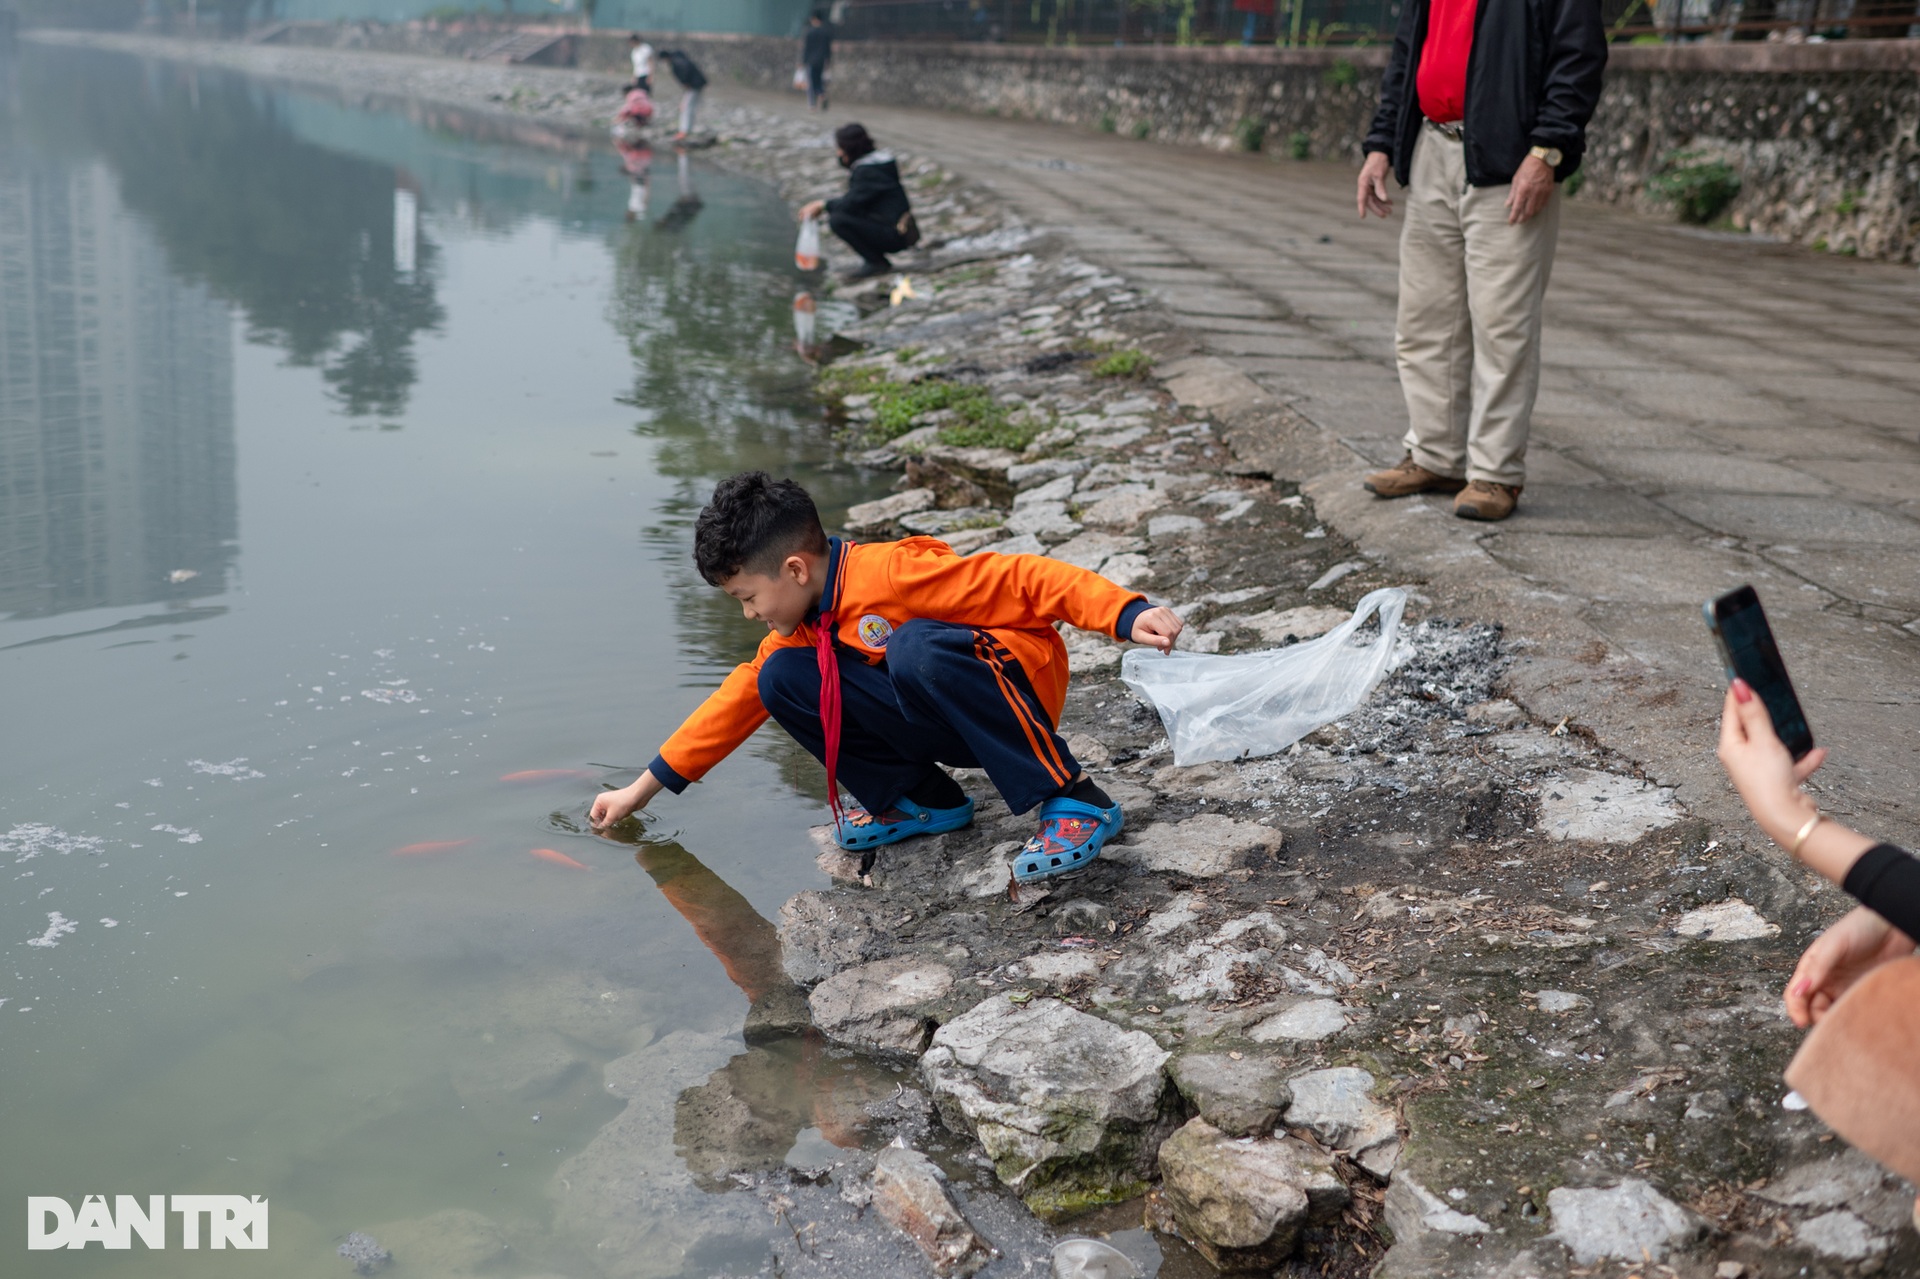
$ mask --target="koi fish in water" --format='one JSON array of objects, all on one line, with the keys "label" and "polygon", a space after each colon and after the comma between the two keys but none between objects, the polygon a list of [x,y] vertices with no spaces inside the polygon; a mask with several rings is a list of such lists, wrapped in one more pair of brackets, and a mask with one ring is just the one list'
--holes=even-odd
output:
[{"label": "koi fish in water", "polygon": [[513,772],[502,776],[499,780],[510,783],[537,783],[568,779],[583,779],[594,775],[584,770],[570,769],[536,769]]},{"label": "koi fish in water", "polygon": [[547,848],[537,848],[531,850],[531,855],[544,861],[574,869],[586,870],[590,868],[586,865],[556,850]]},{"label": "koi fish in water", "polygon": [[394,850],[394,856],[414,856],[438,854],[456,850],[472,843],[471,838],[448,841],[434,841],[415,843]]}]

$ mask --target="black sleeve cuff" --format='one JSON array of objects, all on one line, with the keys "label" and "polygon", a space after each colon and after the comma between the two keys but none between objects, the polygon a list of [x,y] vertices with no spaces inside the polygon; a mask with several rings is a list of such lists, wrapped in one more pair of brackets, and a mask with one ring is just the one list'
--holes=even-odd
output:
[{"label": "black sleeve cuff", "polygon": [[682,776],[676,771],[660,756],[656,756],[647,770],[655,776],[667,790],[675,794],[681,794],[691,784],[689,779]]},{"label": "black sleeve cuff", "polygon": [[1139,616],[1153,606],[1145,597],[1136,597],[1122,608],[1115,623],[1114,633],[1116,638],[1124,641],[1130,639],[1132,629]]},{"label": "black sleeve cuff", "polygon": [[1883,843],[1864,852],[1848,871],[1842,886],[1846,891],[1909,937],[1920,937],[1920,861],[1898,847]]}]

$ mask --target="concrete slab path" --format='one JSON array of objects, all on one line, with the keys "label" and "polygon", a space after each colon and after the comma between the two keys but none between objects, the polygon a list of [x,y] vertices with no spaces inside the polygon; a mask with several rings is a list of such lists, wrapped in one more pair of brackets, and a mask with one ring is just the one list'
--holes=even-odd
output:
[{"label": "concrete slab path", "polygon": [[[1818,736],[1835,750],[1822,802],[1892,837],[1920,836],[1920,273],[1670,225],[1575,200],[1568,203],[1546,318],[1545,361],[1526,491],[1518,516],[1496,527],[1452,519],[1444,498],[1384,503],[1357,489],[1361,471],[1397,460],[1406,418],[1392,359],[1399,222],[1357,221],[1352,167],[1180,149],[1029,122],[856,104],[834,111],[822,127],[858,117],[883,140],[926,154],[996,191],[1033,226],[1068,234],[1086,255],[1128,275],[1160,298],[1201,345],[1307,421],[1334,451],[1276,438],[1273,471],[1301,481],[1340,531],[1449,587],[1442,598],[1531,616],[1518,637],[1542,647],[1518,675],[1537,711],[1568,713],[1639,758],[1694,805],[1731,817],[1710,751],[1722,683],[1699,613],[1703,599],[1752,581],[1768,607]],[[739,94],[761,108],[800,115],[792,98]],[[1241,433],[1236,446],[1257,455],[1262,443]]]}]

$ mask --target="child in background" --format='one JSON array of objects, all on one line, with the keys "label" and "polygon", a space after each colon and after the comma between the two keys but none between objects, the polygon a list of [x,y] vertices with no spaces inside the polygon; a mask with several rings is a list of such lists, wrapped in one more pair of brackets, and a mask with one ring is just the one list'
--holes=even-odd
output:
[{"label": "child in background", "polygon": [[637,31],[629,36],[630,59],[634,79],[633,86],[650,95],[651,91],[650,74],[655,51],[652,47]]},{"label": "child in background", "polygon": [[[737,748],[770,716],[826,766],[837,843],[859,851],[970,825],[974,804],[940,765],[983,768],[1015,814],[1039,808],[1040,828],[1015,858],[1014,878],[1027,883],[1086,867],[1122,825],[1122,811],[1079,767],[1056,729],[1068,685],[1067,657],[1055,621],[1170,650],[1183,625],[1173,613],[1086,570],[1041,556],[984,554],[963,558],[932,537],[865,545],[826,536],[812,499],[798,483],[750,471],[722,482],[696,522],[694,561],[705,579],[740,601],[745,615],[770,629],[752,660],[737,667],[669,739],[633,785],[597,797],[590,813],[595,829],[624,819],[665,789],[679,793]],[[842,781],[857,803],[844,805],[837,789]]]}]

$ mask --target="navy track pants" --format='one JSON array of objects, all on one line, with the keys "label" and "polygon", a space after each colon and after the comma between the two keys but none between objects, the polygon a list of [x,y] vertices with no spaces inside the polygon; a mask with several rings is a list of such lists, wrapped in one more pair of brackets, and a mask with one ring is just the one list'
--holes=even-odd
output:
[{"label": "navy track pants", "polygon": [[[852,654],[838,653],[843,717],[836,774],[847,789],[870,813],[882,814],[925,778],[936,763],[984,769],[1014,813],[1023,813],[1067,789],[1080,770],[1016,660],[986,630],[914,618],[892,632],[883,664],[870,665]],[[757,688],[768,713],[801,745],[824,763],[824,734],[819,711],[820,677],[814,648],[782,648],[763,663]]]}]

